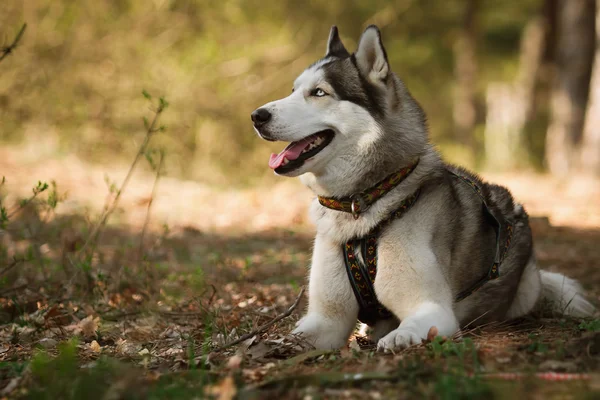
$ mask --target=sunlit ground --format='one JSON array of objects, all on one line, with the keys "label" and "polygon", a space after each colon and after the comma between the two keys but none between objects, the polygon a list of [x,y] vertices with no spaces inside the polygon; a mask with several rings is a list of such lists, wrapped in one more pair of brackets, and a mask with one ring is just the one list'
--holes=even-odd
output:
[{"label": "sunlit ground", "polygon": [[[372,344],[353,341],[349,349],[338,352],[313,352],[303,343],[285,339],[306,305],[305,301],[287,318],[241,344],[216,352],[211,351],[252,331],[289,309],[304,282],[309,264],[313,229],[305,215],[312,194],[295,180],[282,178],[278,184],[250,189],[215,189],[202,183],[161,177],[150,212],[150,224],[142,246],[140,240],[155,177],[152,171],[140,169],[125,190],[119,207],[111,217],[90,264],[77,264],[75,248],[82,243],[103,207],[109,192],[106,180],[120,184],[128,165],[92,165],[71,155],[62,157],[40,156],[38,145],[1,148],[0,171],[5,177],[5,203],[10,205],[27,196],[38,181],[56,181],[61,200],[54,213],[37,212],[32,205],[16,215],[0,242],[10,256],[37,255],[3,274],[0,291],[0,387],[12,396],[56,396],[70,390],[102,394],[111,389],[125,398],[163,397],[168,392],[175,398],[187,398],[201,392],[218,398],[234,392],[245,398],[304,398],[312,393],[353,398],[423,397],[452,393],[470,398],[534,392],[541,396],[593,393],[598,377],[598,320],[585,322],[551,316],[537,317],[469,332],[470,341],[430,344],[388,357],[374,353]],[[540,267],[560,271],[581,281],[597,304],[600,299],[600,183],[580,175],[561,180],[531,173],[485,175],[489,180],[507,185],[530,212]],[[573,373],[576,379],[568,383],[547,383],[547,372]],[[365,373],[356,381],[347,378],[346,372]],[[99,389],[91,383],[104,379],[108,384]],[[59,344],[76,337],[79,342],[64,346]],[[45,354],[61,355],[52,362]]]}]

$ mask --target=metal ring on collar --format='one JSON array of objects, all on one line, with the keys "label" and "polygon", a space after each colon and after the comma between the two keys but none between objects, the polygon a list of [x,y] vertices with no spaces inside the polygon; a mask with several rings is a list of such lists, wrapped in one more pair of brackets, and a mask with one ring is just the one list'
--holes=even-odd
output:
[{"label": "metal ring on collar", "polygon": [[350,197],[351,199],[351,211],[352,215],[355,220],[359,218],[360,214],[366,211],[369,207],[364,198],[359,194],[355,194]]}]

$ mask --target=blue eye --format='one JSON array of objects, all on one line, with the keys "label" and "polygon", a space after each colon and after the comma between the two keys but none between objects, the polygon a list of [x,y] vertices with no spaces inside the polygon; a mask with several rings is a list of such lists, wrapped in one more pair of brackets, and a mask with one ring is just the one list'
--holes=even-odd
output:
[{"label": "blue eye", "polygon": [[321,97],[326,96],[327,94],[325,91],[319,88],[315,88],[317,89],[313,89],[310,94],[312,95],[310,96]]}]

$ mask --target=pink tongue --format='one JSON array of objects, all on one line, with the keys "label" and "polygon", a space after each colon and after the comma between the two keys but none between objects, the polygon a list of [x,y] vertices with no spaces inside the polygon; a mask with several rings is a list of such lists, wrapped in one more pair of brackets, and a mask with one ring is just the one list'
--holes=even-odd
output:
[{"label": "pink tongue", "polygon": [[298,158],[304,149],[310,142],[310,138],[305,138],[305,139],[292,143],[285,148],[281,153],[277,154],[271,154],[269,162],[269,167],[273,169],[280,167],[283,163],[285,158],[290,161],[295,160]]}]

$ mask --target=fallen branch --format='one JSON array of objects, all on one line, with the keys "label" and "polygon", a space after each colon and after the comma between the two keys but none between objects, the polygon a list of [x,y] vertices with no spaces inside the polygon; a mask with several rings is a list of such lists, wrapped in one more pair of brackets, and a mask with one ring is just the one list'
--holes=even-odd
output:
[{"label": "fallen branch", "polygon": [[251,386],[244,390],[244,394],[250,394],[257,391],[279,387],[289,387],[308,386],[308,385],[320,387],[331,385],[339,385],[343,384],[350,385],[357,385],[365,382],[378,381],[397,381],[400,377],[397,372],[391,372],[366,371],[358,373],[336,372],[320,372],[315,374],[299,375],[292,375],[274,379]]},{"label": "fallen branch", "polygon": [[8,55],[12,53],[17,46],[23,35],[27,26],[26,22],[20,30],[14,40],[12,44],[8,46],[1,49],[2,54],[0,56],[0,62],[4,60]]},{"label": "fallen branch", "polygon": [[242,342],[253,337],[255,335],[263,333],[267,330],[272,326],[283,319],[291,315],[292,313],[297,307],[304,293],[305,289],[306,288],[302,287],[294,303],[290,307],[287,311],[279,315],[270,321],[266,323],[254,330],[250,332],[231,342],[217,348],[212,352],[219,352]]},{"label": "fallen branch", "polygon": [[110,311],[105,313],[98,313],[98,314],[103,320],[112,321],[117,321],[122,318],[139,315],[145,312],[144,310],[136,310],[132,311],[122,312],[111,314]]},{"label": "fallen branch", "polygon": [[490,379],[512,381],[517,381],[532,377],[545,381],[575,381],[582,380],[586,381],[592,379],[592,375],[584,373],[571,373],[549,372],[543,372],[531,374],[519,372],[509,372],[507,373],[495,373],[481,374],[480,376],[484,378]]},{"label": "fallen branch", "polygon": [[22,262],[25,261],[23,258],[18,258],[20,259],[15,258],[13,261],[1,270],[0,271],[0,277],[7,273],[8,272],[17,265]]},{"label": "fallen branch", "polygon": [[7,295],[9,293],[23,289],[29,286],[27,285],[29,284],[23,284],[21,285],[20,285],[6,289],[0,291],[0,297]]},{"label": "fallen branch", "polygon": [[[256,394],[262,390],[277,388],[297,387],[312,386],[322,387],[327,386],[352,385],[362,384],[367,382],[380,381],[397,381],[403,379],[402,375],[397,372],[388,372],[366,371],[358,373],[336,372],[321,372],[313,374],[299,375],[290,375],[277,378],[253,385],[249,386],[243,390],[244,397],[252,397],[251,394]],[[477,374],[468,374],[469,377],[478,377],[484,379],[513,381],[517,381],[532,377],[544,381],[588,381],[592,379],[592,375],[583,373],[559,373],[551,372],[530,374],[517,372],[515,373],[499,373]]]}]

